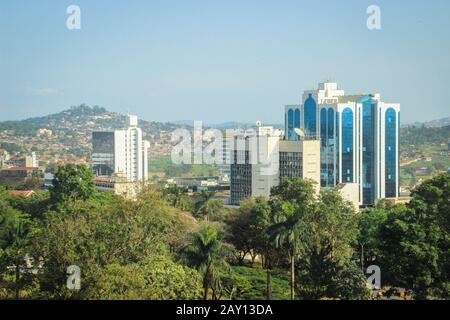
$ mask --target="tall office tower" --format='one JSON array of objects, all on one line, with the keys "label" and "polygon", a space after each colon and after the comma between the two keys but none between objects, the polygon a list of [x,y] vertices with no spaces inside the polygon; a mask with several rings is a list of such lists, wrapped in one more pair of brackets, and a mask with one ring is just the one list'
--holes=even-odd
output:
[{"label": "tall office tower", "polygon": [[279,150],[279,179],[281,183],[288,179],[299,177],[312,180],[316,182],[316,191],[319,192],[320,188],[320,140],[303,140],[297,141],[281,140]]},{"label": "tall office tower", "polygon": [[278,185],[279,180],[278,169],[278,160],[280,135],[280,131],[274,131],[272,127],[259,127],[255,130],[247,130],[242,133],[236,133],[233,140],[233,146],[231,170],[230,181],[230,204],[235,205],[239,205],[241,200],[248,197],[269,196],[272,187]]},{"label": "tall office tower", "polygon": [[289,105],[285,107],[285,114],[286,140],[298,140],[293,133],[295,128],[300,128],[305,131],[306,139],[317,137],[321,140],[321,187],[333,187],[340,183],[357,183],[359,187],[359,200],[361,206],[371,206],[379,199],[386,198],[396,198],[399,194],[399,139],[400,117],[400,104],[382,102],[379,94],[345,95],[344,91],[339,89],[336,83],[326,81],[319,84],[318,90],[304,91],[301,105]]},{"label": "tall office tower", "polygon": [[236,136],[234,140],[233,153],[233,162],[231,166],[230,204],[235,205],[239,205],[241,200],[248,197],[264,196],[268,197],[273,187],[278,186],[280,182],[288,178],[299,177],[309,178],[315,180],[319,189],[320,171],[320,141],[289,141],[281,140],[282,136],[282,132],[275,130],[271,127],[259,127],[254,137],[253,135]]},{"label": "tall office tower", "polygon": [[93,171],[96,176],[111,176],[115,174],[119,174],[130,182],[143,181],[148,179],[148,150],[150,146],[148,141],[143,140],[142,131],[138,126],[138,121],[136,116],[128,116],[127,122],[128,128],[108,132],[93,132],[92,140],[93,142],[92,167]]},{"label": "tall office tower", "polygon": [[235,134],[235,130],[228,129],[230,130],[226,130],[223,136],[222,162],[222,164],[219,164],[218,167],[220,177],[225,180],[229,179],[231,175],[231,163],[233,148],[233,142]]}]

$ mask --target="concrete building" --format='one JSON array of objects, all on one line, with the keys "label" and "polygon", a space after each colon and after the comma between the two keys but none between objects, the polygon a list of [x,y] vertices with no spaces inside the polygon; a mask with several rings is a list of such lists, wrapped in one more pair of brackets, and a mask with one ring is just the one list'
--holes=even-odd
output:
[{"label": "concrete building", "polygon": [[312,180],[316,182],[316,192],[320,191],[320,140],[302,140],[296,141],[280,140],[279,159],[279,171],[280,183],[288,179],[299,177]]},{"label": "concrete building", "polygon": [[297,177],[309,178],[317,182],[317,190],[319,190],[320,174],[320,142],[316,140],[306,141],[288,141],[282,140],[283,136],[283,132],[279,130],[275,130],[271,127],[260,127],[254,132],[235,137],[233,149],[233,162],[231,166],[230,205],[239,205],[240,201],[248,197],[269,196],[272,188],[279,185],[281,180]]},{"label": "concrete building", "polygon": [[93,146],[92,161],[92,169],[95,175],[99,177],[111,177],[115,174],[119,174],[127,179],[127,181],[133,182],[144,181],[148,180],[148,151],[151,144],[143,139],[142,129],[138,127],[138,120],[136,116],[128,116],[127,128],[108,132],[93,132],[92,139]]},{"label": "concrete building", "polygon": [[6,160],[7,162],[10,158],[10,156],[8,152],[4,149],[0,148],[0,167],[3,167]]},{"label": "concrete building", "polygon": [[0,167],[29,167],[38,168],[39,166],[38,160],[35,152],[31,152],[29,155],[23,156],[15,156],[11,157],[4,149],[3,156],[0,153]]},{"label": "concrete building", "polygon": [[233,147],[235,132],[234,130],[226,130],[224,133],[223,138],[223,142],[222,159],[223,163],[218,165],[219,175],[224,181],[229,181],[231,174],[231,167]]},{"label": "concrete building", "polygon": [[321,139],[321,187],[334,187],[341,183],[357,183],[359,187],[359,202],[361,206],[369,206],[375,204],[378,199],[387,198],[395,198],[399,196],[399,140],[400,118],[400,104],[382,102],[379,94],[345,95],[344,91],[338,88],[336,83],[328,81],[319,84],[318,89],[305,91],[302,97],[301,104],[285,106],[285,123],[286,139],[294,141],[299,139],[295,132],[295,127],[304,130],[306,139]]},{"label": "concrete building", "polygon": [[337,191],[340,193],[343,199],[349,201],[353,206],[355,210],[355,211],[359,211],[359,187],[357,183],[341,183],[336,186]]},{"label": "concrete building", "polygon": [[2,167],[4,168],[0,168],[0,177],[1,179],[5,179],[19,181],[25,181],[26,179],[37,178],[41,178],[42,176],[42,172],[39,168],[33,167]]},{"label": "concrete building", "polygon": [[230,186],[228,182],[223,181],[220,177],[214,176],[209,177],[178,177],[167,180],[166,188],[173,185],[186,188],[188,192],[199,192],[203,190],[212,191],[216,192],[219,191],[225,192],[230,190]]},{"label": "concrete building", "polygon": [[129,181],[127,177],[123,174],[120,173],[111,175],[110,177],[95,177],[95,184],[97,188],[100,192],[112,192],[119,195],[131,200],[135,199],[145,184],[145,182],[135,182]]}]

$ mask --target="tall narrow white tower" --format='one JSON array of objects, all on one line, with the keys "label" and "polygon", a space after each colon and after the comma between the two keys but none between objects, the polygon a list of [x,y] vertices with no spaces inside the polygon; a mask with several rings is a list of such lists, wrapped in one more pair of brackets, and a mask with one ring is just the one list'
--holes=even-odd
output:
[{"label": "tall narrow white tower", "polygon": [[143,181],[148,179],[148,151],[151,144],[147,141],[143,140],[143,134],[142,129],[138,127],[138,117],[130,114],[127,118],[127,128],[110,132],[93,132],[93,150],[92,163],[94,174],[102,176],[110,176],[113,174],[120,174],[126,177],[129,182]]}]

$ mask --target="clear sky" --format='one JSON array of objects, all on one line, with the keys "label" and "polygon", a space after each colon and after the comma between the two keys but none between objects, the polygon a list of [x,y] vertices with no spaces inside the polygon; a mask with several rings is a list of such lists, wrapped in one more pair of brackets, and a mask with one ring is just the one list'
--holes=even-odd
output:
[{"label": "clear sky", "polygon": [[[299,103],[302,90],[315,88],[320,80],[334,79],[349,94],[379,92],[385,101],[402,103],[402,122],[433,120],[450,115],[449,89],[450,83],[450,0],[309,0],[278,1],[250,0],[163,0],[159,1],[117,0],[0,0],[0,120],[20,119],[52,113],[83,103],[102,106],[113,111],[136,114],[147,120],[162,121],[192,119],[213,122],[233,121],[283,123],[284,104]],[[382,30],[371,31],[366,28],[366,8],[372,4],[380,5]],[[69,31],[66,27],[66,9],[72,3],[81,7],[81,30]]]}]

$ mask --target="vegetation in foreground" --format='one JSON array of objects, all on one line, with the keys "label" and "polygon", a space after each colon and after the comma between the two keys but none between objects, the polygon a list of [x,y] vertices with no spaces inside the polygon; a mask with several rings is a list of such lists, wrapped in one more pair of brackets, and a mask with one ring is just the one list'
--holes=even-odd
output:
[{"label": "vegetation in foreground", "polygon": [[[367,288],[365,270],[369,265],[380,265],[382,286],[404,288],[415,299],[448,299],[450,295],[450,174],[443,174],[423,183],[414,190],[412,202],[406,206],[382,202],[375,208],[358,213],[333,190],[324,190],[316,198],[312,182],[300,179],[288,181],[274,189],[271,199],[253,198],[245,200],[240,209],[226,209],[209,194],[198,195],[195,202],[182,190],[177,188],[161,191],[151,188],[143,192],[135,202],[107,193],[98,193],[93,185],[90,171],[84,166],[68,165],[57,169],[53,189],[27,198],[12,198],[4,189],[0,190],[0,299],[371,299],[371,293]],[[70,290],[67,286],[67,266],[76,265],[81,269],[81,290]]]}]

